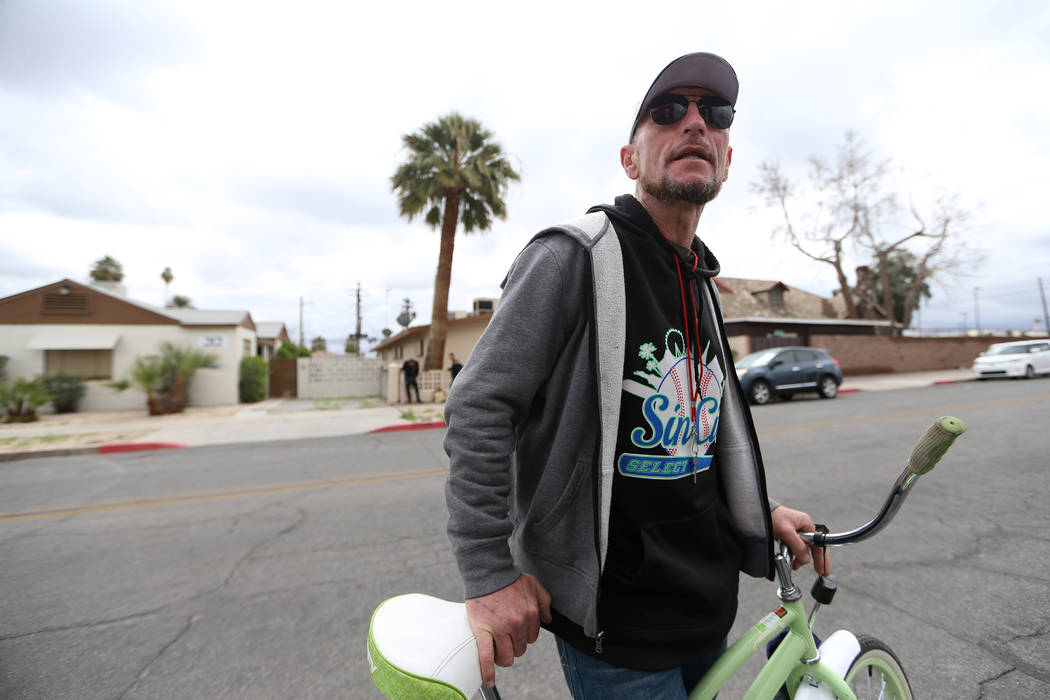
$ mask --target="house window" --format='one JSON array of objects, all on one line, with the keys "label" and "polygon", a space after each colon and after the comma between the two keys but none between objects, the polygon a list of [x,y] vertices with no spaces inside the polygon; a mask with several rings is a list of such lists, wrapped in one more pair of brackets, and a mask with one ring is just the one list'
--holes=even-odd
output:
[{"label": "house window", "polygon": [[770,290],[770,302],[772,306],[776,307],[783,306],[783,288],[778,287]]},{"label": "house window", "polygon": [[419,356],[423,356],[425,354],[424,351],[424,340],[421,338],[419,342]]},{"label": "house window", "polygon": [[62,371],[82,376],[85,380],[112,379],[112,349],[93,349],[91,350],[46,350],[45,363],[45,373],[50,374]]},{"label": "house window", "polygon": [[247,357],[251,356],[251,339],[243,339],[243,356]]}]

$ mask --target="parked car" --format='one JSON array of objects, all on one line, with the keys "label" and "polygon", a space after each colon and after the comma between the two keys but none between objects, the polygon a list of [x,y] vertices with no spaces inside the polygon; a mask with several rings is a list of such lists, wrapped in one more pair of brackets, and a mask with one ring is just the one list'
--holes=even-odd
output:
[{"label": "parked car", "polygon": [[738,376],[745,394],[753,404],[766,404],[775,396],[789,400],[797,392],[816,392],[823,398],[834,398],[843,379],[840,363],[824,349],[808,347],[781,347],[756,352],[748,355],[735,363]]},{"label": "parked car", "polygon": [[972,370],[976,379],[985,379],[999,377],[1019,377],[1032,378],[1039,374],[1050,374],[1050,339],[1038,339],[991,344],[989,348],[974,360]]}]

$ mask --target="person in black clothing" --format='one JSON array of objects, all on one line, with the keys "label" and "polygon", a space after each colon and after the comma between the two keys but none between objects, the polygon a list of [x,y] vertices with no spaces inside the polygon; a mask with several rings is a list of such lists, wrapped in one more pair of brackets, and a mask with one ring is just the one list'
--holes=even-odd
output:
[{"label": "person in black clothing", "polygon": [[[770,577],[774,536],[794,552],[797,566],[812,561],[820,574],[829,572],[825,554],[809,548],[797,533],[814,530],[809,515],[766,500],[763,464],[753,423],[736,375],[714,284],[720,262],[696,234],[701,215],[727,179],[733,154],[728,141],[738,92],[737,74],[724,58],[695,52],[673,61],[659,74],[642,101],[620,154],[622,169],[635,184],[634,193],[590,210],[587,222],[602,221],[601,239],[587,247],[569,228],[587,236],[588,223],[542,231],[519,256],[505,282],[501,307],[476,346],[447,404],[449,534],[465,586],[468,619],[478,645],[484,683],[493,685],[496,665],[509,666],[537,639],[541,625],[555,634],[566,681],[575,700],[682,700],[720,653],[736,613],[738,572]],[[609,260],[622,263],[622,279],[595,291],[616,267]]]},{"label": "person in black clothing", "polygon": [[411,391],[414,387],[416,394],[416,399],[417,403],[422,403],[420,397],[417,379],[419,372],[419,365],[416,359],[410,358],[403,363],[402,368],[405,377],[406,393],[408,399],[408,403],[412,402],[411,395]]},{"label": "person in black clothing", "polygon": [[451,376],[451,380],[453,383],[457,376],[464,366],[458,362],[454,353],[449,353],[450,368],[449,369]]}]

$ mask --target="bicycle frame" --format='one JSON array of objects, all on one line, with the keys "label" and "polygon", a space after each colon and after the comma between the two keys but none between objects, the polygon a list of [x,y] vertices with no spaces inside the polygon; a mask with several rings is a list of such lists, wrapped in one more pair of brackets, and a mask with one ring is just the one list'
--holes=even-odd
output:
[{"label": "bicycle frame", "polygon": [[[815,683],[822,683],[842,699],[855,700],[855,696],[836,670],[821,662],[811,628],[816,612],[807,617],[800,595],[790,600],[797,592],[790,579],[790,563],[787,564],[787,580],[781,579],[782,605],[761,619],[724,652],[689,695],[689,700],[711,700],[727,681],[758,651],[770,640],[787,627],[787,634],[751,685],[743,700],[767,700],[773,697],[783,684],[793,689],[807,676]],[[778,566],[778,574],[783,574],[782,568]]]}]

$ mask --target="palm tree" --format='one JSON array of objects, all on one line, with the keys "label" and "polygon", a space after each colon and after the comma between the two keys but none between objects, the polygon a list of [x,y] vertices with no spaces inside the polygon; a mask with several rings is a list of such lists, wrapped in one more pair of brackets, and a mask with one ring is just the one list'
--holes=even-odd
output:
[{"label": "palm tree", "polygon": [[424,369],[442,369],[447,330],[448,301],[455,236],[461,208],[463,228],[466,233],[488,230],[494,217],[506,219],[505,193],[511,181],[520,179],[499,144],[491,140],[493,135],[477,121],[453,112],[433,122],[429,122],[416,132],[402,137],[409,156],[397,169],[391,180],[393,189],[398,195],[400,215],[410,220],[425,212],[424,219],[433,228],[441,227],[440,251],[435,281],[431,323]]},{"label": "palm tree", "polygon": [[166,308],[188,308],[190,309],[195,308],[192,303],[192,301],[189,297],[182,295],[175,295],[166,303]]},{"label": "palm tree", "polygon": [[165,304],[167,304],[169,297],[169,286],[174,277],[170,267],[165,267],[160,276],[165,284]]},{"label": "palm tree", "polygon": [[215,354],[189,347],[180,347],[165,341],[159,347],[159,355],[137,357],[132,366],[128,378],[110,382],[106,385],[118,391],[123,391],[133,386],[146,393],[148,410],[151,415],[182,412],[188,401],[188,385],[198,369],[218,367],[218,358]]}]

